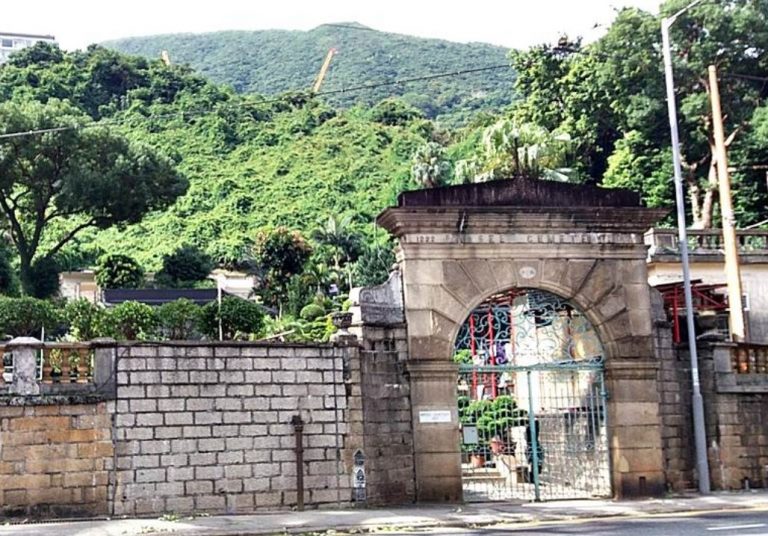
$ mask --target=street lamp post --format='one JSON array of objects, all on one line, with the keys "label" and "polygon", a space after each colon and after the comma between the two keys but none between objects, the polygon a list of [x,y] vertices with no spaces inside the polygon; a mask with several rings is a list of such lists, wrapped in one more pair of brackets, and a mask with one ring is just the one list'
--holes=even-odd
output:
[{"label": "street lamp post", "polygon": [[710,477],[707,456],[706,434],[703,401],[701,393],[694,321],[686,226],[685,210],[677,116],[669,32],[670,27],[680,15],[703,0],[696,0],[671,17],[662,19],[661,23],[662,43],[672,148],[679,243],[683,272],[687,327],[691,368],[693,419],[697,468],[700,493],[710,493]]}]

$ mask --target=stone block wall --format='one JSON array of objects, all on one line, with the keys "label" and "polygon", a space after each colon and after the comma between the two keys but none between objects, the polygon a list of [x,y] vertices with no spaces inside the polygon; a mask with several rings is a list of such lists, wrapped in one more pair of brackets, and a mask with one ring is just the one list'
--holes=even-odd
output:
[{"label": "stone block wall", "polygon": [[405,367],[407,356],[407,338],[405,326],[401,324],[390,326],[361,325],[356,328],[363,344],[359,352],[359,359],[351,362],[350,370],[352,390],[350,404],[352,414],[359,412],[359,418],[352,417],[352,431],[360,437],[361,449],[366,458],[366,502],[371,505],[406,503],[415,501],[412,419],[410,400],[410,383]]},{"label": "stone block wall", "polygon": [[116,417],[116,474],[113,506],[115,515],[136,515],[163,512],[245,512],[260,508],[293,507],[297,505],[295,435],[291,420],[299,415],[304,423],[304,503],[314,506],[346,504],[351,501],[351,477],[341,458],[347,432],[347,401],[343,375],[345,349],[326,345],[181,345],[177,343],[127,346],[118,349]]},{"label": "stone block wall", "polygon": [[[413,453],[408,377],[403,368],[406,350],[405,328],[371,328],[372,341],[362,341],[348,334],[331,344],[185,343],[178,342],[117,344],[102,340],[95,348],[96,367],[87,383],[41,383],[34,374],[27,375],[21,389],[0,382],[0,516],[159,515],[166,513],[236,513],[267,509],[293,508],[298,506],[295,419],[303,424],[304,505],[313,507],[411,502],[414,496]],[[41,343],[36,341],[16,341],[14,363],[34,370]],[[361,489],[353,489],[354,454],[363,452],[368,479]]]},{"label": "stone block wall", "polygon": [[[701,343],[698,347],[700,382],[704,406],[711,487],[716,490],[729,490],[768,486],[768,428],[765,423],[765,417],[768,413],[768,382],[764,383],[764,392],[729,392],[718,384],[718,374],[716,370],[716,355],[719,345]],[[696,488],[698,484],[695,463],[694,431],[692,426],[690,358],[687,346],[660,353],[660,386],[661,390],[665,469],[668,486],[675,491]]]},{"label": "stone block wall", "polygon": [[111,438],[111,417],[104,402],[95,402],[75,397],[27,400],[28,406],[13,405],[26,402],[18,397],[0,399],[0,516],[64,517],[108,515],[107,503],[109,474],[107,468],[113,453]]},{"label": "stone block wall", "polygon": [[716,395],[709,402],[705,397],[705,407],[707,422],[710,468],[712,488],[724,490],[768,487],[768,427],[765,420],[768,413],[768,394],[735,394],[730,393]]},{"label": "stone block wall", "polygon": [[662,426],[661,430],[664,468],[667,487],[675,492],[696,488],[694,439],[692,423],[691,388],[690,365],[687,353],[683,353],[674,345],[671,328],[672,324],[667,321],[660,292],[653,290],[652,295],[654,325],[653,327],[655,352],[659,363],[658,380],[660,402],[659,411]]}]

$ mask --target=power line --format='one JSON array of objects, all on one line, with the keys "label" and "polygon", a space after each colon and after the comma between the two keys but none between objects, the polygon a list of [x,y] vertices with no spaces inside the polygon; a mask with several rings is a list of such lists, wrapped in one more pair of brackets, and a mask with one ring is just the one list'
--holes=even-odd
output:
[{"label": "power line", "polygon": [[[418,82],[464,75],[493,70],[510,69],[510,64],[498,64],[482,67],[444,72],[415,77],[398,79],[391,81],[353,86],[319,92],[315,94],[307,94],[307,98],[311,99],[316,97],[359,92],[384,87],[401,85]],[[65,131],[119,125],[131,122],[135,118],[119,120],[105,120],[85,124],[8,133],[0,134],[0,140],[35,135]],[[182,111],[145,117],[144,120],[157,120],[176,117],[194,117],[214,110],[209,107],[186,111]],[[231,107],[248,108],[290,100],[290,96],[284,95],[279,97],[261,100],[252,103],[244,102],[230,105]],[[299,90],[298,94],[306,94],[305,90]]]},{"label": "power line", "polygon": [[740,78],[742,79],[762,82],[768,82],[768,77],[759,76],[743,74],[725,72],[720,74],[721,77],[734,78]]}]

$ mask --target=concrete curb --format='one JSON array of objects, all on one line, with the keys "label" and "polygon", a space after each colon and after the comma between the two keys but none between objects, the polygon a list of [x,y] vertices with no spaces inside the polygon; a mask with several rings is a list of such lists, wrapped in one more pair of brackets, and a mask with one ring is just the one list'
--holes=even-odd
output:
[{"label": "concrete curb", "polygon": [[548,524],[594,520],[641,518],[655,516],[678,516],[753,510],[768,511],[768,493],[762,491],[749,493],[723,493],[702,497],[680,496],[654,500],[630,501],[565,501],[517,504],[501,503],[476,503],[446,507],[436,505],[381,509],[337,510],[310,510],[303,512],[274,511],[240,515],[181,518],[177,520],[150,518],[133,518],[68,521],[56,521],[0,526],[0,535],[43,536],[54,534],[61,536],[103,535],[108,536],[139,534],[171,534],[181,536],[244,536],[321,534],[328,531],[366,533],[410,529],[468,528],[501,527],[535,523]]}]

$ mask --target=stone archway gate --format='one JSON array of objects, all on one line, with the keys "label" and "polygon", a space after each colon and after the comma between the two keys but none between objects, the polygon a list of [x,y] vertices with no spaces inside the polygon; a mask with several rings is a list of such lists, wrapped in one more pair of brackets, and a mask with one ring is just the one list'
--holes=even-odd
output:
[{"label": "stone archway gate", "polygon": [[462,483],[457,406],[457,366],[452,360],[457,333],[470,312],[488,297],[511,288],[543,289],[568,300],[580,309],[596,329],[604,348],[611,483],[614,496],[658,495],[664,492],[657,368],[652,339],[651,310],[643,233],[668,211],[641,207],[638,196],[631,191],[517,178],[505,180],[401,193],[397,205],[382,212],[377,221],[398,239],[407,329],[417,499],[421,501],[462,501]]}]

